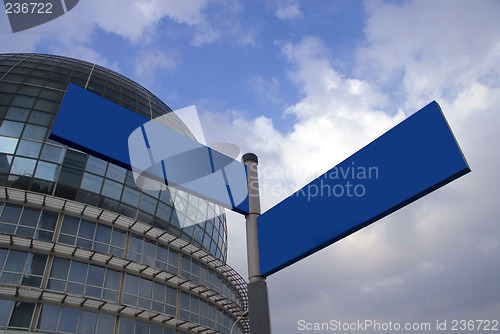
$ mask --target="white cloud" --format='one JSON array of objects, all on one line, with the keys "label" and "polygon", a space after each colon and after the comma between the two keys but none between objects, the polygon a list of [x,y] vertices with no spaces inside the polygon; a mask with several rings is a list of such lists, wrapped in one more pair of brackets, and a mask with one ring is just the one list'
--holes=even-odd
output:
[{"label": "white cloud", "polygon": [[[207,0],[130,0],[126,1],[120,0],[109,0],[105,1],[91,0],[86,3],[86,8],[85,12],[89,15],[83,15],[87,20],[91,20],[103,30],[109,32],[114,33],[133,42],[139,42],[146,38],[151,38],[147,35],[154,32],[153,27],[166,17],[180,24],[186,24],[190,26],[201,25],[205,23],[205,18],[203,12],[208,2]],[[81,7],[77,10],[84,10]]]},{"label": "white cloud", "polygon": [[291,4],[286,4],[280,3],[275,13],[276,16],[281,19],[286,20],[284,19],[292,20],[297,19],[302,17],[302,13],[299,8],[298,4],[295,3]]},{"label": "white cloud", "polygon": [[173,57],[162,51],[155,49],[148,49],[140,52],[136,58],[134,73],[143,83],[150,83],[152,79],[151,73],[157,74],[160,72],[165,71],[169,72],[174,70],[176,66],[176,62]]},{"label": "white cloud", "polygon": [[[156,28],[162,20],[167,18],[179,24],[184,24],[191,27],[194,44],[211,43],[217,38],[217,34],[208,23],[204,13],[209,0],[108,0],[104,1],[96,0],[80,1],[76,8],[57,19],[22,33],[3,35],[0,50],[9,51],[32,51],[41,46],[60,51],[64,54],[73,53],[72,49],[82,47],[90,48],[89,44],[97,30],[118,35],[132,44],[146,45],[158,37],[159,32]],[[10,30],[6,22],[2,22],[5,31]]]},{"label": "white cloud", "polygon": [[208,44],[212,43],[217,40],[220,36],[220,33],[213,29],[210,25],[206,24],[205,24],[201,26],[195,32],[192,42],[193,46],[200,46],[204,44]]},{"label": "white cloud", "polygon": [[359,63],[368,75],[389,81],[396,80],[398,76],[403,75],[402,85],[398,88],[411,95],[407,102],[413,105],[418,105],[428,100],[431,95],[445,96],[451,98],[477,80],[491,83],[500,75],[500,69],[496,65],[500,60],[500,45],[497,37],[500,33],[500,26],[495,22],[500,13],[500,7],[497,1],[483,1],[472,3],[466,0],[450,1],[441,0],[431,3],[416,1],[405,2],[404,5],[393,3],[386,3],[368,8],[369,14],[365,30],[368,44],[359,54]]},{"label": "white cloud", "polygon": [[279,101],[278,94],[280,84],[278,79],[274,77],[265,78],[259,75],[254,75],[256,76],[251,77],[248,82],[253,91],[259,96],[265,98],[265,99],[275,103]]},{"label": "white cloud", "polygon": [[[356,78],[346,78],[334,69],[327,51],[319,39],[311,37],[307,37],[297,44],[283,44],[283,51],[292,65],[291,73],[293,79],[302,89],[304,97],[300,102],[288,108],[285,112],[295,114],[300,121],[294,126],[294,131],[288,134],[283,155],[283,165],[293,165],[299,170],[303,170],[304,178],[298,183],[303,183],[312,177],[321,174],[380,135],[404,117],[401,113],[393,116],[381,111],[387,97],[367,82]],[[293,162],[293,156],[307,156],[299,162]]]}]

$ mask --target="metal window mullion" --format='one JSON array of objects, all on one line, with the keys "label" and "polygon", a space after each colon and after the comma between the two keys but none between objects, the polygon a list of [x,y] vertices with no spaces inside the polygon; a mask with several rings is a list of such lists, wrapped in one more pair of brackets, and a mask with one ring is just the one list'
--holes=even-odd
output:
[{"label": "metal window mullion", "polygon": [[[15,68],[24,61],[35,55],[29,55],[23,59],[19,61],[14,65],[4,74],[0,80],[1,81]],[[17,82],[15,82],[19,84],[21,83]]]},{"label": "metal window mullion", "polygon": [[57,243],[57,241],[60,235],[62,227],[62,225],[65,214],[61,212],[58,212],[58,217],[55,228],[54,227],[54,232],[52,241],[53,243]]},{"label": "metal window mullion", "polygon": [[[41,291],[45,291],[48,281],[52,266],[54,257],[53,255],[49,255],[47,259],[46,265],[43,273],[42,280],[40,286]],[[35,332],[39,317],[41,313],[42,305],[42,301],[41,301],[37,303],[36,302],[34,310],[33,315],[29,329],[29,331],[34,332]]]},{"label": "metal window mullion", "polygon": [[94,69],[96,65],[97,64],[93,64],[93,66],[89,74],[86,84],[84,88],[87,89],[88,87],[88,85],[90,81],[90,79],[93,73]]},{"label": "metal window mullion", "polygon": [[150,98],[148,91],[147,92],[144,88],[144,92],[147,98],[149,106],[150,114],[151,119],[153,119],[153,115],[152,106]]}]

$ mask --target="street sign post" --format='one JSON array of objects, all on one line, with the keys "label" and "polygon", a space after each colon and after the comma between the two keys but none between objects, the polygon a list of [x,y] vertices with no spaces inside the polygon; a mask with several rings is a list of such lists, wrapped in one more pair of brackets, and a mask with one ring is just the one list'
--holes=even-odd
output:
[{"label": "street sign post", "polygon": [[432,102],[324,174],[258,217],[257,222],[260,259],[260,271],[262,276],[268,276],[341,239],[395,211],[471,171],[438,104]]},{"label": "street sign post", "polygon": [[247,167],[247,175],[249,199],[249,212],[246,216],[246,226],[247,248],[249,282],[248,287],[248,305],[250,326],[253,333],[266,334],[271,334],[269,308],[267,286],[266,279],[260,274],[259,257],[259,246],[257,228],[257,219],[261,213],[258,174],[257,165],[258,167],[258,159],[256,155],[252,153],[243,154],[242,160]]}]

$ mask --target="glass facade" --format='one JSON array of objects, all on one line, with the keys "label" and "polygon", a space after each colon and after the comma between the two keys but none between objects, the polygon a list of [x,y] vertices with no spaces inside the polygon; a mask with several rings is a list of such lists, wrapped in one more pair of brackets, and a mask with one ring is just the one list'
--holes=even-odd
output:
[{"label": "glass facade", "polygon": [[[193,138],[191,132],[165,104],[144,88],[130,80],[108,69],[81,61],[60,57],[30,54],[0,55],[0,114],[3,120],[0,129],[0,185],[39,192],[78,201],[117,212],[167,230],[171,234],[200,246],[222,260],[226,258],[226,224],[224,212],[220,207],[189,194],[158,184],[147,184],[144,188],[137,188],[132,172],[94,157],[66,147],[48,138],[67,85],[72,82],[146,117],[153,118],[166,114],[171,115],[168,124],[172,129]],[[197,227],[181,228],[195,223]]]},{"label": "glass facade", "polygon": [[[245,283],[237,273],[225,264],[227,249],[226,221],[223,209],[205,200],[151,181],[146,181],[144,187],[138,187],[130,171],[65,146],[48,138],[67,85],[72,82],[150,119],[167,114],[172,129],[192,138],[191,132],[167,106],[149,91],[132,81],[106,68],[70,58],[36,54],[2,54],[0,58],[0,233],[0,328],[52,333],[228,333],[235,320],[246,308]],[[69,212],[65,206],[82,206],[81,213]],[[33,193],[44,198],[40,204],[30,201]],[[243,322],[234,333],[247,332],[247,323]],[[61,207],[51,207],[45,203],[51,201],[65,204]],[[39,293],[33,300],[19,295]],[[133,226],[137,224],[148,227],[140,232]],[[85,214],[85,210],[100,213],[91,217]],[[45,303],[46,296],[60,296],[55,299]],[[118,220],[130,221],[129,225],[114,223]],[[100,218],[114,215],[112,222]],[[25,196],[23,201],[15,200],[13,196]],[[13,296],[5,291],[15,291]],[[83,253],[91,255],[82,258]]]}]

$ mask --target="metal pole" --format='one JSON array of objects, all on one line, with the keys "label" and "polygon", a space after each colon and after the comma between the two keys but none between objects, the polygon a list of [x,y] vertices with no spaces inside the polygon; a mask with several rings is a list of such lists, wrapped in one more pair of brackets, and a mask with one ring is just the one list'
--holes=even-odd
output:
[{"label": "metal pole", "polygon": [[248,267],[249,283],[248,288],[250,328],[251,334],[271,334],[267,285],[265,278],[260,275],[259,250],[258,244],[257,221],[257,217],[261,214],[258,175],[258,159],[256,155],[252,153],[247,153],[243,155],[242,160],[247,168],[247,176],[249,200],[249,214],[246,215],[247,255],[248,259]]}]

